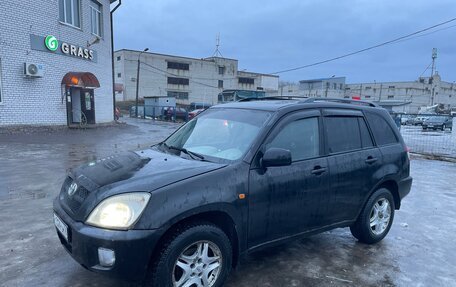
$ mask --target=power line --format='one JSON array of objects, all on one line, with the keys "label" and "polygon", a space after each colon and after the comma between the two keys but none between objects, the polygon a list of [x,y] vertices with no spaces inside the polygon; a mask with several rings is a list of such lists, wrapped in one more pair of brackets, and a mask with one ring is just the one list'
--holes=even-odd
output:
[{"label": "power line", "polygon": [[[433,29],[440,26],[447,24],[456,20],[456,17],[446,21],[412,33],[391,40],[366,48],[352,52],[339,56],[310,64],[305,65],[293,68],[282,70],[270,74],[279,74],[298,70],[318,65],[326,63],[351,56],[357,54],[370,50],[397,42],[411,37]],[[432,31],[437,32],[438,31]]]}]

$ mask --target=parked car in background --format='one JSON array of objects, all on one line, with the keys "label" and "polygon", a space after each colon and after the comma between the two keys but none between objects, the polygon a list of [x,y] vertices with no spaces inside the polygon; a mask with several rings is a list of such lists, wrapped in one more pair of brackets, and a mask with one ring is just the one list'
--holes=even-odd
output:
[{"label": "parked car in background", "polygon": [[[54,222],[60,242],[74,259],[89,270],[124,279],[142,281],[148,286],[161,287],[205,286],[218,287],[223,285],[233,267],[249,253],[264,247],[336,228],[349,227],[353,236],[363,243],[372,244],[379,242],[387,235],[393,223],[395,213],[401,206],[402,199],[410,192],[412,182],[408,150],[398,129],[386,110],[371,103],[356,101],[320,102],[309,100],[274,100],[237,102],[213,107],[182,126],[164,141],[145,150],[117,154],[70,170],[54,203]],[[376,247],[376,253],[382,253],[393,241]],[[353,260],[349,257],[337,260]]]},{"label": "parked car in background", "polygon": [[203,108],[201,109],[197,109],[192,111],[188,113],[188,120],[191,120],[192,119],[205,110],[207,110]]},{"label": "parked car in background", "polygon": [[402,115],[401,116],[401,124],[404,125],[409,125],[411,121],[414,117],[415,116],[411,115],[404,114]]},{"label": "parked car in background", "polygon": [[191,103],[190,104],[189,109],[191,110],[202,109],[206,109],[212,106],[211,104],[202,102],[193,102]]},{"label": "parked car in background", "polygon": [[410,121],[412,125],[416,125],[415,126],[419,125],[421,126],[423,124],[424,120],[425,120],[429,117],[427,116],[417,116]]},{"label": "parked car in background", "polygon": [[185,108],[177,107],[164,107],[162,113],[165,120],[180,120],[187,121],[188,119],[188,113],[186,109]]},{"label": "parked car in background", "polygon": [[427,130],[430,129],[435,130],[439,129],[443,131],[448,128],[452,131],[452,117],[450,116],[444,116],[438,115],[440,116],[432,116],[423,121],[422,128],[423,130]]}]

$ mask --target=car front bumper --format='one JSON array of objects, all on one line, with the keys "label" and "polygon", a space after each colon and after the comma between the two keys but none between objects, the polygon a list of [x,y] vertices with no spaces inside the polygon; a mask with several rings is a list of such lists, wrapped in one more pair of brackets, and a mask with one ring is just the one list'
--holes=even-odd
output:
[{"label": "car front bumper", "polygon": [[[161,235],[160,230],[131,230],[123,231],[103,229],[87,225],[81,222],[74,221],[61,207],[57,197],[54,201],[54,212],[68,227],[68,239],[67,241],[57,229],[58,236],[62,244],[71,256],[86,269],[99,273],[104,273],[117,278],[125,280],[139,281],[143,279],[145,275],[154,249]],[[115,252],[115,263],[110,267],[101,266],[99,258],[98,251],[99,247],[111,250]]]}]

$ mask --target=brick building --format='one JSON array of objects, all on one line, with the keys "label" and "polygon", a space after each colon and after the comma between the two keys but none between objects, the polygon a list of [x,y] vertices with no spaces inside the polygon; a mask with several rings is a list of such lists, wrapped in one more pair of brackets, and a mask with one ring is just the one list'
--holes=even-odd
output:
[{"label": "brick building", "polygon": [[29,125],[73,125],[85,121],[89,124],[109,122],[113,120],[111,31],[110,16],[110,0],[61,0],[31,1],[1,0],[0,5],[1,16],[0,21],[0,126],[24,124]]}]

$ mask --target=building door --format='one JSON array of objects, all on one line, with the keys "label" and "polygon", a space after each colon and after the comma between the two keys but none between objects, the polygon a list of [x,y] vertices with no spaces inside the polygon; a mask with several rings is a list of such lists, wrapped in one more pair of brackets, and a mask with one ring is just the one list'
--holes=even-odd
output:
[{"label": "building door", "polygon": [[94,90],[92,89],[81,89],[80,103],[82,112],[85,116],[87,121],[87,124],[95,124],[95,117],[94,96]]}]

